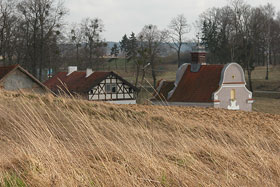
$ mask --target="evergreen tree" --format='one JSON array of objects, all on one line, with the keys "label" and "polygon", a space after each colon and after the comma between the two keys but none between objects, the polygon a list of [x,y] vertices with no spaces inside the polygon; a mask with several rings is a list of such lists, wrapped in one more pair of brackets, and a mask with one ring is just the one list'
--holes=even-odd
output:
[{"label": "evergreen tree", "polygon": [[119,54],[119,48],[117,44],[115,43],[111,49],[111,56],[115,57],[114,58],[115,63],[116,67],[116,69],[118,69],[117,64],[117,58]]}]

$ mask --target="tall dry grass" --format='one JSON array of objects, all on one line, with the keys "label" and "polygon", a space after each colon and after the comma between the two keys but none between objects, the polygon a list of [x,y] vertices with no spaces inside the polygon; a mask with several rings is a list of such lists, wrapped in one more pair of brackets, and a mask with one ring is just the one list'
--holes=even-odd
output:
[{"label": "tall dry grass", "polygon": [[58,98],[47,96],[1,92],[0,99],[0,186],[160,186],[280,186],[280,116],[253,112],[252,113],[214,109],[207,109],[187,107],[170,107],[135,105],[115,105],[68,98]]}]

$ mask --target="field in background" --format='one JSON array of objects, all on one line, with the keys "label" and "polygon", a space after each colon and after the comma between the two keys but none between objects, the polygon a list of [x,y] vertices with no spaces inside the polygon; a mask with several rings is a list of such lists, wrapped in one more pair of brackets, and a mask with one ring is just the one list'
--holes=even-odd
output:
[{"label": "field in background", "polygon": [[[276,114],[280,114],[280,71],[280,66],[269,66],[269,80],[265,80],[266,71],[266,67],[256,67],[252,74],[252,83],[254,91],[253,95],[255,102],[253,105],[253,110],[255,111],[271,113]],[[157,80],[163,79],[168,80],[175,80],[176,75],[177,65],[173,64],[163,63],[164,64],[157,68],[157,75],[158,73]],[[138,102],[140,103],[149,104],[148,100],[152,97],[153,90],[150,85],[152,85],[151,71],[147,67],[147,75],[145,83],[139,98],[138,97]],[[128,72],[124,72],[124,59],[118,61],[118,70],[113,69],[132,83],[134,83],[135,79],[135,75],[133,69],[133,65],[130,61],[127,65]],[[279,92],[279,93],[264,93],[258,91],[268,91]],[[110,67],[115,67],[113,61]],[[247,78],[247,73],[245,72],[246,80]]]},{"label": "field in background", "polygon": [[26,186],[137,186],[256,186],[278,186],[280,182],[280,136],[280,115],[252,112],[232,111],[210,108],[180,107],[168,107],[145,105],[117,105],[54,97],[50,95],[42,96],[20,93],[0,92],[0,186],[8,187],[15,186],[21,187]]}]

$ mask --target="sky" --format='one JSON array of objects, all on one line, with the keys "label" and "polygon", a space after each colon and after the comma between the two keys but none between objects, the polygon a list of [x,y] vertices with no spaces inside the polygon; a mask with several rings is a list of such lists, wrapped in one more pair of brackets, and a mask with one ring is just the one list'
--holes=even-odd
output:
[{"label": "sky", "polygon": [[[70,24],[73,23],[79,23],[82,19],[87,17],[94,18],[100,18],[103,22],[105,26],[105,32],[102,34],[106,41],[119,42],[124,34],[129,34],[132,32],[139,33],[144,26],[150,24],[157,25],[159,29],[166,29],[172,18],[173,18],[182,13],[187,19],[189,24],[193,25],[195,21],[199,18],[199,15],[208,9],[214,7],[221,7],[228,4],[230,0],[64,0],[64,4],[69,12],[65,20]],[[245,2],[253,6],[263,5],[270,3],[274,5],[277,11],[280,11],[280,0],[246,0]],[[188,36],[189,39],[195,38],[196,29],[192,26],[192,29]]]}]

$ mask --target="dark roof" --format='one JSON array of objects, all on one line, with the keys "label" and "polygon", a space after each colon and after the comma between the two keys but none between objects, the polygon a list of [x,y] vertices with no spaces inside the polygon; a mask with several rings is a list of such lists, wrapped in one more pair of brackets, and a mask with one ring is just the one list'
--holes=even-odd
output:
[{"label": "dark roof", "polygon": [[138,90],[138,89],[122,78],[113,72],[93,72],[90,76],[86,77],[86,72],[80,72],[76,71],[71,73],[71,74],[67,76],[67,72],[60,72],[58,73],[53,77],[45,82],[44,84],[54,92],[57,93],[61,90],[72,93],[86,93],[95,86],[105,79],[110,75],[113,75],[120,79],[126,84],[131,87],[136,91]]},{"label": "dark roof", "polygon": [[18,64],[15,65],[5,66],[0,67],[0,82],[4,80],[4,78],[8,76],[11,73],[17,69],[24,73],[25,74],[40,86],[47,91],[51,91],[43,84],[31,74],[26,70],[23,68]]},{"label": "dark roof", "polygon": [[219,88],[219,84],[221,77],[222,71],[224,67],[224,65],[202,65],[198,72],[191,72],[191,65],[189,65],[183,75],[175,91],[171,97],[168,101],[173,102],[213,102],[212,94]]},{"label": "dark roof", "polygon": [[174,81],[168,81],[162,80],[158,82],[158,88],[160,85],[160,89],[156,92],[155,91],[154,96],[153,100],[166,101],[168,96],[168,94],[174,87]]},{"label": "dark roof", "polygon": [[9,66],[4,66],[0,67],[0,79],[2,79],[4,77],[10,72],[19,66],[20,65],[11,65]]}]

